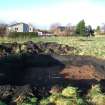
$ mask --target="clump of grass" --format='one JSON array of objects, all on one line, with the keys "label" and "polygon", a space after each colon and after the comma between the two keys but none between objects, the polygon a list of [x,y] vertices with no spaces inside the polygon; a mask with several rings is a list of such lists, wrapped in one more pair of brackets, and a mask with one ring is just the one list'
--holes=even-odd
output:
[{"label": "clump of grass", "polygon": [[41,102],[38,104],[43,105],[50,105],[51,103],[48,98],[45,98],[39,101]]},{"label": "clump of grass", "polygon": [[77,88],[73,87],[68,87],[64,89],[63,88],[62,94],[63,96],[68,97],[76,97],[77,95]]},{"label": "clump of grass", "polygon": [[95,85],[94,87],[93,85],[88,94],[89,102],[93,105],[105,105],[105,94],[101,92],[100,86],[99,85]]}]

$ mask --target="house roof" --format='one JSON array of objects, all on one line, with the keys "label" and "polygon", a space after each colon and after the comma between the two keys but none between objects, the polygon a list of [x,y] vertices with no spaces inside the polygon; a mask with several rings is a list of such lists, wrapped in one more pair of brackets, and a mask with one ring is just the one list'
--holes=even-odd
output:
[{"label": "house roof", "polygon": [[22,22],[21,23],[17,23],[7,26],[10,27],[15,26],[21,24],[27,24]]},{"label": "house roof", "polygon": [[58,29],[61,29],[59,30],[64,31],[66,27],[64,26],[59,26]]}]

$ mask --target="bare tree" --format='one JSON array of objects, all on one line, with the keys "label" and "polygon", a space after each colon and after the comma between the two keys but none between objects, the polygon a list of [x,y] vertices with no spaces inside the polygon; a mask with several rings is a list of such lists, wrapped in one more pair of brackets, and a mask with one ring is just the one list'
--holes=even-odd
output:
[{"label": "bare tree", "polygon": [[55,23],[51,25],[50,29],[51,33],[52,31],[54,35],[59,35],[59,31],[58,27],[62,26],[61,25],[60,23]]},{"label": "bare tree", "polygon": [[62,25],[59,23],[55,23],[51,25],[50,29],[53,30],[59,27],[60,26]]},{"label": "bare tree", "polygon": [[103,23],[101,28],[101,32],[104,33],[105,33],[105,23]]},{"label": "bare tree", "polygon": [[55,23],[51,25],[50,30],[54,30],[60,26],[60,24],[59,23]]},{"label": "bare tree", "polygon": [[7,24],[3,23],[0,23],[0,36],[4,36],[5,35],[7,30],[6,31]]},{"label": "bare tree", "polygon": [[75,31],[75,27],[70,24],[72,23],[68,23],[66,26],[65,32],[67,36],[72,35],[73,35]]},{"label": "bare tree", "polygon": [[65,28],[65,35],[69,36],[71,32],[71,25],[72,24],[68,23]]}]

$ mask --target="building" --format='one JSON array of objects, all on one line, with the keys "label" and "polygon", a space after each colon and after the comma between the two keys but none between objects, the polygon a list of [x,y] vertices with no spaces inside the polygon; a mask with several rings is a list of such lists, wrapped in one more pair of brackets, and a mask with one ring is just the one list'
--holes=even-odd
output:
[{"label": "building", "polygon": [[18,23],[11,25],[7,26],[7,32],[33,32],[34,30],[33,26],[25,23]]},{"label": "building", "polygon": [[54,34],[46,30],[38,30],[36,31],[39,37],[40,36],[52,36]]},{"label": "building", "polygon": [[73,35],[74,34],[75,28],[74,26],[59,26],[52,31],[54,34],[55,35],[62,35],[60,36]]}]

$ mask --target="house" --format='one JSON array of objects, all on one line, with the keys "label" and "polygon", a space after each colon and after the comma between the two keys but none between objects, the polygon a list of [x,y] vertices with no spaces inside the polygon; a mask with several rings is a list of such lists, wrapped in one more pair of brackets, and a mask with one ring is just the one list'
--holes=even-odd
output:
[{"label": "house", "polygon": [[70,27],[66,26],[59,26],[53,30],[54,35],[59,35],[63,36],[68,35],[73,35],[74,31],[74,26],[68,26]]},{"label": "house", "polygon": [[25,23],[18,23],[11,25],[7,26],[7,32],[33,32],[34,30],[33,26]]}]

